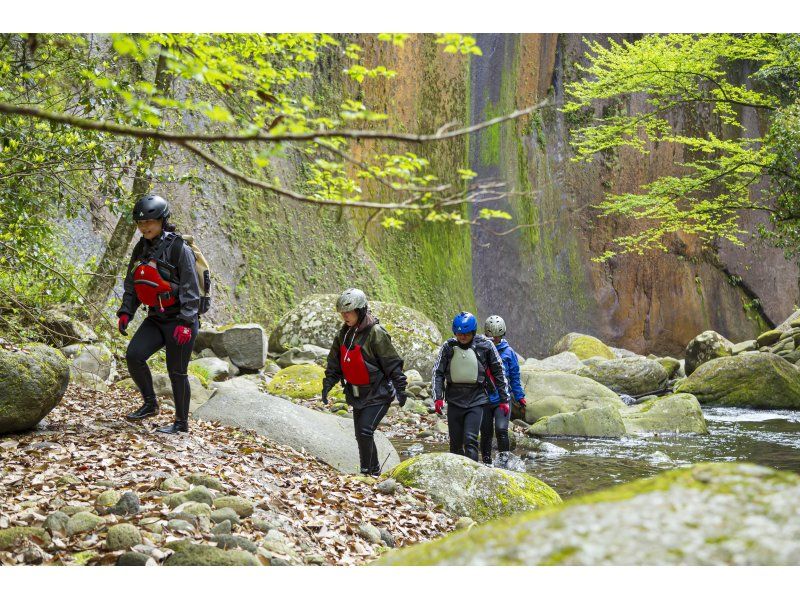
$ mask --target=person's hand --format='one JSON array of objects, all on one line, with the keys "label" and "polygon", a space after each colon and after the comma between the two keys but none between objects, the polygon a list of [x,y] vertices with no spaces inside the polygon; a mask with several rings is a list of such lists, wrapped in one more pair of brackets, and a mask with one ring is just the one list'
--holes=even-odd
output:
[{"label": "person's hand", "polygon": [[192,334],[191,328],[182,325],[178,325],[175,329],[173,333],[173,337],[176,341],[178,345],[183,345],[187,343],[191,340]]},{"label": "person's hand", "polygon": [[438,414],[442,414],[443,407],[445,402],[441,399],[434,401],[435,412]]},{"label": "person's hand", "polygon": [[510,411],[509,404],[507,403],[500,403],[498,407],[501,412],[502,412],[504,416],[508,416]]},{"label": "person's hand", "polygon": [[126,330],[130,320],[130,316],[127,314],[120,314],[118,321],[118,329],[120,333],[127,336]]},{"label": "person's hand", "polygon": [[518,404],[524,408],[526,407],[526,400],[524,397],[518,401]]},{"label": "person's hand", "polygon": [[399,404],[401,408],[404,407],[407,401],[407,394],[403,392],[399,393],[398,394],[397,399]]}]

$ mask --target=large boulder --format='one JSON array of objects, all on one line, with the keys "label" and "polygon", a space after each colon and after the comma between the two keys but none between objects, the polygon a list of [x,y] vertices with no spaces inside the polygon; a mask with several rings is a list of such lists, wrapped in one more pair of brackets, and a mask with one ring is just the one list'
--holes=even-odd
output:
[{"label": "large boulder", "polygon": [[[352,420],[306,408],[279,397],[260,392],[255,384],[237,379],[216,384],[217,394],[193,413],[192,418],[218,422],[248,430],[262,435],[277,443],[287,445],[297,450],[303,450],[345,473],[356,473],[360,470],[357,447],[353,432]],[[385,469],[400,463],[398,455],[384,434],[377,430],[375,438],[381,463],[387,458]]]},{"label": "large boulder", "polygon": [[700,365],[714,359],[731,355],[734,345],[728,340],[718,333],[710,330],[702,333],[689,342],[686,349],[685,356],[685,372],[687,376],[692,374]]},{"label": "large boulder", "polygon": [[293,347],[278,357],[275,362],[282,368],[285,368],[294,365],[310,364],[325,365],[330,350],[308,344],[305,344],[300,347]]},{"label": "large boulder", "polygon": [[617,357],[612,350],[600,340],[592,336],[585,334],[572,332],[566,335],[559,340],[554,346],[552,352],[555,354],[568,351],[574,353],[579,359],[584,360],[593,357],[601,357],[607,359],[613,359]]},{"label": "large boulder", "polygon": [[207,384],[213,381],[223,381],[233,376],[231,364],[217,357],[207,357],[189,361],[189,370],[200,378],[204,378]]},{"label": "large boulder", "polygon": [[583,409],[608,405],[618,408],[624,407],[624,403],[615,392],[592,379],[568,373],[531,370],[526,367],[521,368],[521,379],[525,392],[527,405],[524,416],[525,422],[532,423],[545,416],[578,411]]},{"label": "large boulder", "polygon": [[[375,301],[371,301],[369,305],[373,313],[392,337],[393,344],[404,361],[404,369],[417,369],[427,377],[433,368],[436,353],[443,341],[440,332],[433,322],[420,312],[398,304]],[[292,348],[308,344],[329,348],[335,335],[342,325],[341,318],[334,308],[337,295],[328,295],[313,295],[305,299],[278,321],[269,339],[269,350],[275,353],[283,353]]]},{"label": "large boulder", "polygon": [[297,365],[292,365],[278,372],[267,385],[268,392],[278,395],[298,399],[308,399],[321,394],[325,370],[321,367],[312,363]]},{"label": "large boulder", "polygon": [[530,358],[525,361],[523,367],[534,370],[551,371],[559,371],[570,372],[583,366],[583,362],[573,352],[566,351],[555,355],[551,356],[541,360],[534,358]]},{"label": "large boulder", "polygon": [[640,357],[628,357],[624,358],[596,361],[575,370],[574,374],[592,379],[602,384],[613,391],[635,396],[655,391],[662,388],[670,376],[663,366],[656,361]]},{"label": "large boulder", "polygon": [[593,407],[570,413],[559,413],[541,418],[530,426],[527,431],[527,435],[538,436],[571,436],[586,437],[619,438],[625,435],[626,429],[619,410],[610,404],[600,407]]},{"label": "large boulder", "polygon": [[77,343],[91,343],[98,340],[96,333],[86,325],[81,322],[70,317],[63,311],[55,308],[44,311],[39,317],[39,326],[41,327],[44,339],[47,343],[54,346],[61,347]]},{"label": "large boulder", "polygon": [[735,356],[719,358],[702,365],[687,378],[676,386],[675,391],[689,393],[697,397],[699,403],[743,407],[782,409],[800,409],[800,371],[790,363],[778,356],[767,352],[748,352]]},{"label": "large boulder", "polygon": [[213,338],[211,348],[218,357],[229,357],[233,363],[239,368],[247,370],[258,370],[263,368],[267,358],[267,337],[263,328],[258,324],[239,324],[227,327],[218,335]]},{"label": "large boulder", "polygon": [[798,310],[793,313],[776,328],[777,329],[783,332],[789,331],[793,328],[800,328],[800,310]]},{"label": "large boulder", "polygon": [[627,434],[657,433],[708,434],[708,429],[699,402],[693,395],[686,393],[679,393],[658,397],[654,397],[641,403],[624,408],[622,412],[622,417]]},{"label": "large boulder", "polygon": [[529,474],[509,471],[498,468],[488,468],[466,457],[447,453],[427,453],[406,460],[391,471],[389,476],[405,486],[422,489],[441,505],[446,512],[454,517],[467,516],[477,521],[482,522],[515,512],[534,510],[561,503],[561,499],[551,487]]},{"label": "large boulder", "polygon": [[15,350],[6,350],[0,346],[0,434],[27,430],[33,427],[59,403],[67,388],[69,381],[69,363],[59,351],[43,344],[29,344]]},{"label": "large boulder", "polygon": [[70,368],[74,374],[87,373],[96,376],[105,383],[109,382],[116,370],[116,365],[112,352],[103,344],[93,344],[91,345],[83,345],[71,346],[61,351],[71,358]]},{"label": "large boulder", "polygon": [[514,515],[462,532],[388,553],[375,565],[746,565],[797,565],[800,549],[800,537],[796,523],[800,518],[800,476],[746,463],[709,463],[666,472],[654,478],[640,480],[568,501],[545,511]]}]

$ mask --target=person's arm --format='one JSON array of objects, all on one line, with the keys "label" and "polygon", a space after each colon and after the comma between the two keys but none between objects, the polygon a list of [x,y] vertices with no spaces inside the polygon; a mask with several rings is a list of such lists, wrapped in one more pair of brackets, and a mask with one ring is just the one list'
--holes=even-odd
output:
[{"label": "person's arm", "polygon": [[508,353],[506,361],[508,377],[509,382],[514,399],[518,402],[521,400],[525,399],[525,394],[524,389],[521,383],[519,364],[516,355],[513,350]]},{"label": "person's arm", "polygon": [[500,403],[511,403],[508,380],[503,367],[503,363],[498,351],[493,342],[490,339],[486,344],[489,349],[488,354],[489,368],[495,380],[495,384],[500,396]]},{"label": "person's arm", "polygon": [[200,298],[200,293],[197,279],[194,254],[190,247],[184,242],[179,256],[178,267],[179,284],[178,291],[178,298],[180,306],[180,314],[177,316],[179,320],[185,322],[187,326],[191,326],[197,316]]},{"label": "person's arm", "polygon": [[445,342],[442,346],[437,357],[432,374],[432,395],[435,402],[444,400],[444,391],[447,367],[449,363],[452,353],[449,343]]},{"label": "person's arm", "polygon": [[397,394],[397,399],[401,406],[405,405],[406,395],[407,380],[403,370],[404,362],[397,352],[391,341],[390,335],[381,326],[375,326],[374,337],[374,354],[379,366],[387,377],[391,382]]},{"label": "person's arm", "polygon": [[141,252],[142,244],[141,237],[133,249],[127,268],[123,284],[123,294],[121,308],[116,312],[117,317],[127,314],[131,320],[141,303],[138,298],[135,291],[133,277],[133,271],[134,265]]},{"label": "person's arm", "polygon": [[330,391],[336,383],[343,379],[340,361],[340,341],[338,333],[333,342],[327,358],[325,376],[323,380],[322,398],[323,403],[327,403],[327,397]]}]

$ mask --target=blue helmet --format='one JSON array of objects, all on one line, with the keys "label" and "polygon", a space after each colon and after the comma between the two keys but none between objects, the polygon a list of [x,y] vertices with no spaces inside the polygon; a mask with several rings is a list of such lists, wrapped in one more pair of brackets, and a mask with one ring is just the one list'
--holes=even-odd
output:
[{"label": "blue helmet", "polygon": [[477,331],[477,320],[475,316],[468,312],[461,312],[455,316],[453,320],[452,329],[454,334],[466,334]]}]

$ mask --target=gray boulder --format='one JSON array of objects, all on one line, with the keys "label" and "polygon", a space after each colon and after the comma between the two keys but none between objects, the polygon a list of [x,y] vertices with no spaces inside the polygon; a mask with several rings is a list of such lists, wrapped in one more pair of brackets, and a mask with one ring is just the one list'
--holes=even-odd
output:
[{"label": "gray boulder", "polygon": [[555,371],[570,372],[582,366],[582,362],[573,352],[565,351],[541,360],[533,358],[526,359],[522,367],[532,370],[549,371]]},{"label": "gray boulder", "polygon": [[18,350],[7,350],[0,347],[0,434],[27,430],[32,428],[59,403],[67,388],[69,381],[69,371],[68,362],[59,351],[42,344],[30,344],[22,347]]},{"label": "gray boulder", "polygon": [[661,434],[670,433],[687,434],[708,434],[708,429],[699,402],[693,395],[686,393],[678,393],[650,399],[638,404],[625,407],[622,411],[622,418],[628,434],[656,433]]},{"label": "gray boulder", "polygon": [[575,370],[574,374],[592,379],[602,384],[613,391],[634,396],[655,391],[662,388],[665,384],[669,376],[664,367],[656,361],[637,356],[617,359],[601,360]]},{"label": "gray boulder", "polygon": [[528,369],[527,365],[521,369],[521,378],[527,401],[524,416],[525,422],[532,423],[543,417],[556,414],[573,412],[592,407],[612,406],[618,409],[624,406],[624,403],[614,391],[589,378],[561,372],[546,372]]},{"label": "gray boulder", "polygon": [[204,373],[208,382],[215,381],[223,381],[232,377],[230,365],[225,361],[216,357],[207,357],[198,359],[189,362],[190,367],[198,368]]},{"label": "gray boulder", "polygon": [[[359,469],[358,451],[353,435],[352,422],[348,419],[310,409],[275,396],[260,392],[255,384],[233,380],[228,382],[218,383],[216,395],[193,413],[192,418],[218,422],[258,433],[280,444],[288,445],[297,450],[303,450],[345,473],[357,473]],[[386,437],[379,430],[375,435],[380,461],[386,460],[385,470],[399,463],[399,456]]]},{"label": "gray boulder", "polygon": [[282,369],[293,365],[309,364],[313,363],[324,367],[330,350],[310,344],[304,344],[300,347],[295,347],[291,348],[277,358],[276,362]]},{"label": "gray boulder", "polygon": [[[267,358],[267,337],[263,328],[258,324],[241,324],[231,326],[223,331],[220,337],[215,337],[212,348],[219,357],[229,357],[238,368],[249,370],[258,370],[263,368]],[[220,341],[223,347],[222,351],[217,351]]]},{"label": "gray boulder", "polygon": [[72,371],[78,373],[87,373],[96,376],[101,380],[106,383],[110,381],[112,374],[116,370],[115,361],[111,352],[104,344],[94,344],[92,345],[80,345],[72,358],[70,365]]},{"label": "gray boulder", "polygon": [[728,340],[718,333],[710,330],[702,333],[689,342],[686,349],[685,362],[685,372],[687,376],[692,374],[700,365],[714,359],[731,355],[734,345]]},{"label": "gray boulder", "polygon": [[526,434],[534,436],[566,436],[589,437],[619,438],[625,435],[626,429],[619,410],[610,405],[599,407],[593,407],[570,413],[559,413],[541,418],[530,426]]}]

